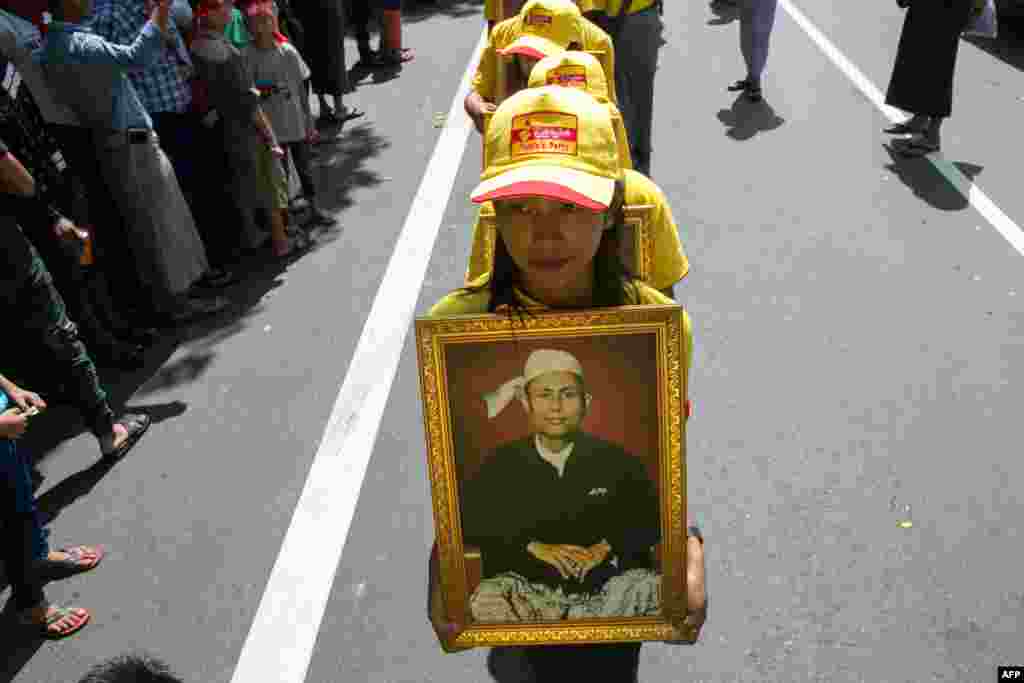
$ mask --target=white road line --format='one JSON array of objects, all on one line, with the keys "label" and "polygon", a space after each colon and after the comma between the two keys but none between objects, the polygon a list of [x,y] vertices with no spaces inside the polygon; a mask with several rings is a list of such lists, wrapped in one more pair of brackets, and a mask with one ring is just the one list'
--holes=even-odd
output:
[{"label": "white road line", "polygon": [[461,109],[485,39],[482,35],[455,96],[447,120],[406,219],[351,362],[242,651],[231,683],[303,683],[379,428],[380,423],[433,248],[469,136],[471,122]]},{"label": "white road line", "polygon": [[[950,162],[937,153],[928,155],[929,160],[936,168],[999,233],[1020,253],[1024,256],[1024,231],[993,202],[980,188],[964,175]],[[832,62],[889,120],[895,123],[906,118],[902,112],[885,104],[883,93],[848,59],[831,42],[790,0],[778,0],[789,15]]]}]

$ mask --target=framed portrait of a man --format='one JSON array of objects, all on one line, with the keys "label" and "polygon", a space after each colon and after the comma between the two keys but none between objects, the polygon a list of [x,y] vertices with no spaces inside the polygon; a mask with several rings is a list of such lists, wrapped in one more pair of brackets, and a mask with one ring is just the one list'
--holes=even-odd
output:
[{"label": "framed portrait of a man", "polygon": [[443,608],[451,622],[466,625],[443,645],[448,649],[479,646],[690,639],[685,626],[685,418],[687,350],[681,309],[676,306],[633,306],[602,310],[536,313],[520,318],[489,314],[416,319],[416,332]]}]

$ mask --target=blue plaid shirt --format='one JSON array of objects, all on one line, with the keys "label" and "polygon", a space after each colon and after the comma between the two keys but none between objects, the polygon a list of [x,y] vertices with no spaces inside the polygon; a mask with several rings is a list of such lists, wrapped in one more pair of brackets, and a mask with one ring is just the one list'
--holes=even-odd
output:
[{"label": "blue plaid shirt", "polygon": [[[174,37],[175,46],[165,46],[162,54],[155,64],[143,70],[128,71],[128,76],[148,113],[174,112],[181,113],[187,111],[191,101],[191,90],[187,80],[191,74],[191,65],[186,48],[177,27],[171,21],[171,31]],[[131,44],[149,17],[143,0],[95,0],[92,15],[84,23],[99,35],[116,44]]]}]

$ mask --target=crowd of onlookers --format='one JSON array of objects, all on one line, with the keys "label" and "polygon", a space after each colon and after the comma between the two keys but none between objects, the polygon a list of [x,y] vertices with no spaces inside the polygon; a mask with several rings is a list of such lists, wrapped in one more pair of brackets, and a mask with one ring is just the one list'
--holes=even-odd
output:
[{"label": "crowd of onlookers", "polygon": [[[41,588],[51,576],[89,571],[103,559],[103,548],[83,545],[51,549],[36,511],[29,456],[16,446],[33,417],[54,400],[73,405],[97,440],[105,462],[122,458],[145,433],[151,420],[144,414],[114,414],[96,366],[132,370],[144,366],[146,350],[173,328],[222,312],[230,303],[223,295],[253,258],[286,259],[300,254],[315,241],[313,228],[336,221],[319,202],[313,167],[316,147],[340,138],[342,124],[365,114],[342,100],[352,90],[343,41],[354,32],[361,69],[396,69],[414,57],[401,43],[401,4],[391,0],[6,0],[0,8],[0,346],[0,515],[5,541],[0,552],[18,619],[45,638],[61,638],[76,632],[90,619],[87,609],[49,605]],[[370,24],[376,14],[381,27],[377,50],[371,46]],[[89,682],[130,680],[99,671]],[[168,675],[144,680],[173,681]]]}]

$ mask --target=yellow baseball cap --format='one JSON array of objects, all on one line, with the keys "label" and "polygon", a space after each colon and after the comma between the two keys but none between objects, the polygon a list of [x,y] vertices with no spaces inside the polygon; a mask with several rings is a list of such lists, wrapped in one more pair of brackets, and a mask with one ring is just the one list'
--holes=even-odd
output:
[{"label": "yellow baseball cap", "polygon": [[546,57],[536,64],[531,71],[528,87],[533,88],[551,85],[580,89],[588,93],[602,103],[609,103],[609,90],[604,71],[600,63],[593,55],[579,51],[565,51]]},{"label": "yellow baseball cap", "polygon": [[571,0],[529,0],[522,8],[518,16],[520,32],[515,41],[499,52],[503,55],[521,54],[541,59],[565,50],[573,42],[584,44],[581,23],[583,19],[579,9]]},{"label": "yellow baseball cap", "polygon": [[470,196],[474,203],[520,197],[541,197],[568,202],[596,211],[606,210],[612,201],[616,181],[621,175],[614,127],[607,107],[585,92],[560,86],[545,86],[520,91],[503,102],[494,113],[486,131],[485,146],[485,167],[480,183]]}]

